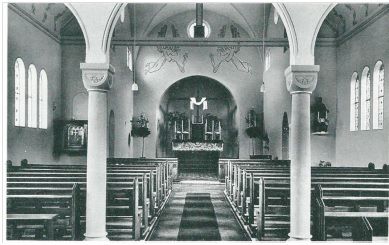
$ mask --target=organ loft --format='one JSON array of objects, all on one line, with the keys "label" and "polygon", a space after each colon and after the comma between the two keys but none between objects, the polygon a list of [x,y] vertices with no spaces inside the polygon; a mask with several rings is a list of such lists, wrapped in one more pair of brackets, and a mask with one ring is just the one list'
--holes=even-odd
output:
[{"label": "organ loft", "polygon": [[388,241],[389,192],[388,151],[388,76],[385,69],[389,61],[389,3],[306,2],[302,3],[258,2],[119,2],[32,2],[3,3],[3,45],[7,61],[3,64],[4,105],[2,125],[6,130],[3,138],[4,188],[3,242],[58,241],[244,241],[262,242],[313,241],[331,242],[360,241],[367,242]]}]

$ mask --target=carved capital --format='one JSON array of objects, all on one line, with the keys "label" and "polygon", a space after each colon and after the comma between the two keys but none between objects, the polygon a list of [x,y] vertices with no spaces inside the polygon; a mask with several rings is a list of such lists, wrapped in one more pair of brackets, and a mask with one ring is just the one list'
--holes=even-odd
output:
[{"label": "carved capital", "polygon": [[82,71],[82,77],[85,88],[89,91],[97,90],[98,91],[108,91],[112,87],[113,81],[114,68],[110,65],[105,63],[82,63],[81,62],[80,67]]},{"label": "carved capital", "polygon": [[318,65],[291,65],[285,70],[286,84],[288,90],[291,94],[296,93],[312,93],[316,87],[318,75],[320,69]]}]

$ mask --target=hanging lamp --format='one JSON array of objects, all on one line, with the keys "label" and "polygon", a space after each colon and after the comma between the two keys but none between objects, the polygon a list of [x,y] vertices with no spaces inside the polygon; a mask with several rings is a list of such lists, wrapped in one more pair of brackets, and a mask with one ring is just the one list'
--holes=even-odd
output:
[{"label": "hanging lamp", "polygon": [[135,2],[133,6],[134,17],[133,20],[134,18],[133,24],[134,22],[134,29],[133,27],[134,33],[133,37],[134,36],[132,49],[131,53],[132,53],[131,57],[132,61],[133,82],[131,87],[132,91],[136,92],[137,91],[139,90],[138,84],[136,83],[135,62],[134,58],[135,52],[135,45],[136,29],[136,25],[135,20],[136,22],[135,7]]},{"label": "hanging lamp", "polygon": [[[263,10],[263,22],[262,39],[262,58],[265,68],[266,66],[265,49],[264,43],[265,33],[265,16],[266,18],[265,11],[265,5],[264,3]],[[265,93],[265,87],[264,78],[260,87],[260,91],[261,93]],[[265,71],[266,67],[264,70]]]}]

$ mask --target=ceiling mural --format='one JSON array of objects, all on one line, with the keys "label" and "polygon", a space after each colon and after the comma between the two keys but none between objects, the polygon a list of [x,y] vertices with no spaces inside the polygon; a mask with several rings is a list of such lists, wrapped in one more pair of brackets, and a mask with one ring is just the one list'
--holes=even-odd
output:
[{"label": "ceiling mural", "polygon": [[318,37],[326,38],[331,37],[335,38],[339,37],[348,32],[352,30],[360,23],[370,18],[379,12],[382,8],[386,8],[389,6],[382,4],[337,4],[328,15],[323,24],[318,35]]},{"label": "ceiling mural", "polygon": [[76,25],[71,28],[77,30],[77,34],[82,34],[77,22],[72,14],[68,8],[64,4],[60,3],[18,3],[16,4],[12,3],[10,5],[22,14],[29,17],[33,21],[38,23],[47,30],[51,32],[54,36],[60,37],[62,33],[61,33],[68,24],[75,21]]},{"label": "ceiling mural", "polygon": [[[115,27],[115,40],[127,40],[133,37],[140,39],[148,38],[154,28],[174,16],[187,13],[192,13],[192,20],[195,16],[195,3],[133,3],[127,5],[122,17],[123,21],[119,21]],[[240,32],[243,38],[260,38],[266,35],[266,30],[273,17],[270,13],[273,7],[271,3],[204,3],[204,16],[205,20],[214,16],[221,16],[229,19],[229,22],[234,23],[241,28]],[[67,38],[75,40],[75,36],[79,39],[83,39],[83,34],[75,18],[68,8],[62,3],[10,3],[10,8],[14,10],[18,13],[28,17],[32,21],[38,24],[53,35],[60,39]],[[389,4],[368,4],[364,3],[360,4],[337,4],[325,19],[318,35],[318,38],[339,38],[355,29],[360,24],[374,18],[379,13],[389,8]],[[167,27],[171,28],[170,24],[174,24],[176,29],[181,34],[180,38],[189,38],[181,30],[182,25],[187,23],[169,23]],[[226,32],[225,38],[234,38]],[[209,38],[219,38],[215,34]],[[216,26],[216,31],[220,28]]]}]

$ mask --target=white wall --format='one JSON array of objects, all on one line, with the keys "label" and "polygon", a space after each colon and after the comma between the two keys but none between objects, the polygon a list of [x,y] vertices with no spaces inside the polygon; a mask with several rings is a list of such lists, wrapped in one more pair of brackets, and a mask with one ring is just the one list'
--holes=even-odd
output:
[{"label": "white wall", "polygon": [[[267,48],[271,54],[271,64],[269,69],[264,72],[265,89],[264,98],[264,106],[265,128],[268,134],[270,142],[270,153],[275,157],[282,158],[282,127],[283,113],[287,112],[289,123],[291,122],[291,96],[286,87],[284,71],[289,65],[289,49],[284,52],[284,48],[273,47]],[[320,69],[317,86],[311,97],[311,103],[313,103],[315,97],[322,97],[324,103],[330,111],[329,116],[329,120],[328,135],[322,136],[311,135],[311,147],[312,165],[317,165],[320,160],[329,161],[334,164],[335,162],[336,115],[336,47],[320,47],[315,49],[315,64],[320,65]],[[279,38],[284,36],[284,29],[281,19],[276,26],[273,21],[273,13],[274,9],[272,7],[269,19],[269,25],[267,31],[268,37]]]},{"label": "white wall", "polygon": [[356,70],[361,78],[362,71],[365,66],[369,66],[372,72],[377,60],[382,60],[386,68],[385,81],[385,96],[387,97],[389,93],[389,45],[389,34],[388,30],[389,16],[387,13],[380,19],[337,48],[337,93],[338,101],[337,105],[338,113],[338,117],[336,127],[336,157],[337,165],[348,166],[366,166],[370,162],[374,162],[379,169],[384,163],[388,163],[389,157],[388,143],[389,105],[389,101],[386,97],[384,100],[384,130],[375,130],[350,132],[350,84],[352,73]]},{"label": "white wall", "polygon": [[[25,158],[31,163],[52,163],[58,160],[52,155],[54,142],[53,125],[53,120],[61,117],[61,49],[60,44],[56,42],[17,14],[12,10],[8,8],[8,109],[8,116],[7,120],[8,138],[7,159],[11,160],[14,164],[19,165],[21,160]],[[26,96],[27,94],[27,77],[28,66],[33,63],[36,67],[38,75],[41,69],[45,69],[48,77],[48,128],[44,129],[23,127],[14,127],[14,87],[14,66],[15,60],[19,57],[23,59],[25,65],[26,75]],[[55,103],[57,108],[53,112],[53,103]]]},{"label": "white wall", "polygon": [[[150,121],[151,134],[145,139],[146,144],[145,157],[156,157],[157,129],[157,114],[159,109],[160,101],[164,92],[174,83],[186,77],[197,75],[207,76],[223,84],[231,93],[237,105],[237,122],[239,126],[238,140],[239,144],[239,158],[248,158],[250,153],[249,140],[244,131],[246,127],[245,118],[247,112],[251,107],[255,107],[257,112],[261,113],[262,103],[260,99],[261,95],[259,91],[262,74],[262,63],[256,48],[248,47],[241,47],[239,52],[236,55],[242,60],[250,63],[253,69],[251,74],[236,70],[235,66],[231,62],[222,64],[219,70],[214,74],[209,57],[210,53],[216,54],[216,47],[181,47],[182,50],[179,56],[183,56],[184,52],[188,52],[188,59],[185,68],[185,72],[180,72],[177,66],[174,62],[166,62],[162,68],[157,72],[145,74],[144,70],[146,63],[157,60],[161,54],[155,47],[142,47],[139,52],[136,64],[137,69],[136,74],[139,86],[139,92],[134,95],[134,115],[137,116],[141,113],[144,112]],[[159,25],[148,35],[155,38],[162,25],[166,23],[170,27],[171,23],[175,23],[181,37],[186,36],[186,24],[195,17],[189,13],[185,13],[170,18]],[[227,32],[229,32],[229,25],[231,24],[226,17],[220,16],[213,14],[210,18],[206,19],[213,28],[213,35],[218,32],[224,23],[228,24]],[[134,138],[134,157],[141,156],[141,138]],[[237,26],[242,37],[248,37],[248,34],[243,31],[243,29]],[[169,28],[167,34],[171,36]]]}]

